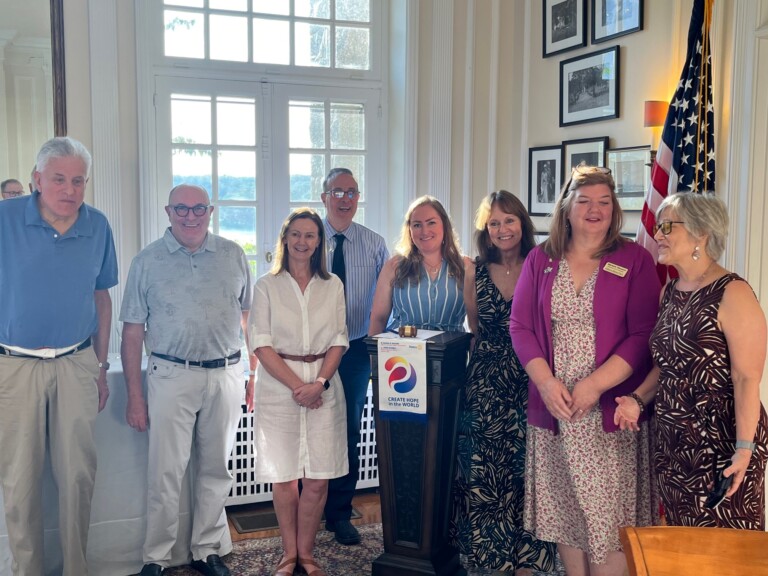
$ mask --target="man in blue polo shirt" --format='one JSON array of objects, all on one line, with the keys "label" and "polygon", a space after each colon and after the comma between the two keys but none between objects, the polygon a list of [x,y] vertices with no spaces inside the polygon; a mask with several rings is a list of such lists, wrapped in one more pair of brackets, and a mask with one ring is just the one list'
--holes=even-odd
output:
[{"label": "man in blue polo shirt", "polygon": [[359,474],[359,450],[361,417],[364,409],[371,372],[368,354],[363,340],[367,335],[374,292],[379,274],[388,258],[388,252],[383,237],[362,225],[352,222],[357,210],[360,192],[352,172],[346,168],[333,168],[323,182],[322,199],[326,208],[325,229],[329,244],[327,253],[329,269],[341,279],[345,288],[347,326],[350,342],[338,368],[346,399],[349,472],[346,476],[330,480],[325,508],[326,529],[335,533],[336,541],[346,545],[358,544],[361,539],[357,530],[351,523],[352,501]]},{"label": "man in blue polo shirt", "polygon": [[96,464],[93,426],[97,413],[104,408],[109,393],[106,380],[107,357],[111,323],[111,300],[107,289],[117,284],[117,265],[112,233],[104,214],[83,203],[91,165],[91,155],[81,143],[71,138],[55,138],[45,143],[37,155],[36,193],[0,202],[0,292],[3,302],[0,312],[0,471],[14,575],[37,576],[43,573],[42,474],[47,437],[54,478],[59,489],[59,518],[64,576],[87,575],[86,548]]}]

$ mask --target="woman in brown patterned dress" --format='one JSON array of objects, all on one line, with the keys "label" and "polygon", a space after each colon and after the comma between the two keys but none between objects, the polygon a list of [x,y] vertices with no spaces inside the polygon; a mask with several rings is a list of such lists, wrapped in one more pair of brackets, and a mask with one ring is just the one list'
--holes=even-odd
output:
[{"label": "woman in brown patterned dress", "polygon": [[[656,405],[657,441],[654,460],[668,523],[674,525],[723,527],[760,530],[765,528],[764,478],[768,446],[768,419],[760,401],[759,390],[766,353],[766,319],[751,288],[743,279],[716,263],[723,250],[729,222],[725,206],[713,195],[680,193],[668,197],[658,209],[655,238],[659,246],[659,263],[674,266],[680,277],[671,281],[663,292],[658,320],[650,340],[655,368],[633,395],[617,398],[616,421],[623,429],[633,429],[643,406],[655,398]],[[713,484],[715,468],[733,479],[724,501],[716,507],[706,507],[705,502]]]}]

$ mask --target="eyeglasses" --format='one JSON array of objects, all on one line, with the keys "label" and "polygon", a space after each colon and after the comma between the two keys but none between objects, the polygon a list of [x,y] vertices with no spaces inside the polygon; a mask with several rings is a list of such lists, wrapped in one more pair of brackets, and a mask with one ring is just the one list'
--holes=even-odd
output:
[{"label": "eyeglasses", "polygon": [[659,230],[661,231],[664,236],[666,236],[670,234],[672,230],[673,224],[684,224],[684,221],[664,221],[653,225],[653,236],[656,236]]},{"label": "eyeglasses", "polygon": [[182,204],[179,204],[170,206],[178,217],[186,217],[190,211],[196,216],[200,217],[205,215],[211,207],[210,205],[198,204],[194,206],[189,206]]},{"label": "eyeglasses", "polygon": [[340,188],[335,188],[327,192],[327,193],[337,199],[341,199],[345,197],[352,199],[359,194],[359,190],[355,188],[351,188],[344,190]]},{"label": "eyeglasses", "polygon": [[1,193],[4,198],[13,198],[18,197],[23,195],[25,193],[22,191],[5,191]]}]

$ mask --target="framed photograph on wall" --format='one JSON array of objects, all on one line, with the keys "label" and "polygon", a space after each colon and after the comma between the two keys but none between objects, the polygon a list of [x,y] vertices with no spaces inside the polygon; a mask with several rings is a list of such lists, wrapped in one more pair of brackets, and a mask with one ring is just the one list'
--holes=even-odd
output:
[{"label": "framed photograph on wall", "polygon": [[619,45],[601,51],[565,60],[560,63],[560,127],[615,118],[619,118]]},{"label": "framed photograph on wall", "polygon": [[618,37],[642,30],[643,26],[643,0],[591,0],[591,42],[595,44],[608,41]]},{"label": "framed photograph on wall", "polygon": [[573,168],[583,163],[588,166],[594,166],[605,167],[605,155],[609,142],[609,137],[601,137],[575,140],[565,141],[562,144],[563,151],[564,179],[569,179]]},{"label": "framed photograph on wall", "polygon": [[533,216],[547,216],[552,213],[562,182],[562,146],[557,146],[534,147],[529,149],[528,211]]},{"label": "framed photograph on wall", "polygon": [[607,167],[610,168],[616,184],[616,194],[622,210],[630,212],[637,211],[642,211],[645,195],[650,183],[651,159],[651,153],[650,146],[619,148],[607,150]]},{"label": "framed photograph on wall", "polygon": [[586,0],[542,0],[543,12],[543,57],[547,57],[587,45],[587,15]]}]

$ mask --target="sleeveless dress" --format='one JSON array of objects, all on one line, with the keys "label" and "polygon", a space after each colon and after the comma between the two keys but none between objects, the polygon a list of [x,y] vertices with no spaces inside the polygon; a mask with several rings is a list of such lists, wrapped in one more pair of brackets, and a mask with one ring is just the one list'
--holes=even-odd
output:
[{"label": "sleeveless dress", "polygon": [[[564,544],[586,552],[591,563],[604,564],[609,552],[621,551],[618,526],[645,526],[653,523],[650,441],[648,425],[643,423],[639,433],[628,431],[605,432],[602,427],[602,414],[598,403],[584,418],[572,423],[559,421],[559,434],[532,426],[528,427],[524,525],[540,539]],[[552,290],[552,311],[554,374],[569,390],[595,370],[595,323],[593,311],[593,298],[597,275],[597,269],[577,295],[567,261],[562,259]]]},{"label": "sleeveless dress", "polygon": [[525,445],[527,420],[528,378],[512,347],[509,331],[511,300],[507,302],[492,280],[485,264],[476,267],[476,287],[479,328],[469,366],[466,386],[463,390],[463,408],[460,414],[458,436],[458,464],[453,496],[454,502],[451,536],[460,553],[466,555],[470,565],[502,571],[513,571],[518,568],[530,568],[540,571],[554,570],[555,546],[538,540],[522,526],[524,491]]},{"label": "sleeveless dress", "polygon": [[676,290],[677,279],[670,282],[664,291],[658,320],[650,341],[654,362],[660,369],[659,385],[655,401],[656,419],[656,447],[654,456],[660,491],[669,525],[705,526],[760,530],[765,528],[765,504],[764,485],[768,438],[768,418],[762,405],[755,440],[757,446],[741,486],[737,492],[713,510],[703,507],[713,475],[713,462],[720,470],[726,466],[735,449],[736,433],[733,383],[731,377],[730,358],[726,339],[717,322],[718,310],[726,287],[730,282],[742,280],[737,274],[727,274],[693,293]]},{"label": "sleeveless dress", "polygon": [[388,326],[389,330],[395,330],[401,326],[410,325],[429,330],[452,331],[465,332],[463,324],[466,316],[463,295],[463,287],[453,275],[449,273],[447,262],[443,260],[437,277],[432,281],[422,264],[418,283],[407,282],[402,286],[394,285],[392,299],[392,320]]}]

